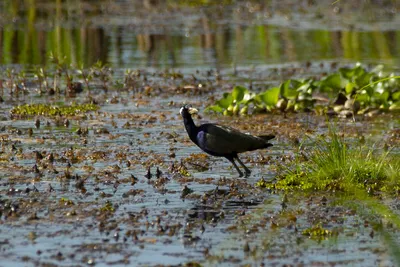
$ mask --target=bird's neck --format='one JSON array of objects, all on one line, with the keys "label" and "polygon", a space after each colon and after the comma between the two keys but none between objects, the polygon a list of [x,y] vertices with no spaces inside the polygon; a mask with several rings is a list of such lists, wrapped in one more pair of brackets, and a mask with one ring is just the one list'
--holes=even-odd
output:
[{"label": "bird's neck", "polygon": [[190,138],[193,142],[197,144],[196,135],[197,137],[198,128],[195,124],[192,118],[193,117],[187,117],[185,118],[184,119],[184,124],[187,132]]}]

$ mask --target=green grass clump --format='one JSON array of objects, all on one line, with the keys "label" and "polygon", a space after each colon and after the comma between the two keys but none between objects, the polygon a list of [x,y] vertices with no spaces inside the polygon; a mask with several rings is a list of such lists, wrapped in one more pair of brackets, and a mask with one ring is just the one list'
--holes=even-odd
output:
[{"label": "green grass clump", "polygon": [[92,111],[95,111],[99,109],[99,106],[91,103],[89,104],[73,104],[69,106],[65,105],[57,106],[58,105],[40,104],[30,104],[20,105],[12,108],[9,112],[13,115],[20,116],[33,116],[37,115],[46,116],[70,116],[77,115]]},{"label": "green grass clump", "polygon": [[371,195],[382,192],[397,195],[400,191],[400,158],[392,155],[388,152],[379,152],[365,146],[356,145],[354,148],[348,144],[330,127],[328,138],[320,139],[314,145],[309,152],[296,155],[296,159],[291,165],[284,168],[274,181],[268,181],[262,180],[258,181],[257,186],[277,190],[327,191],[336,192],[353,192],[360,189],[365,191]]}]

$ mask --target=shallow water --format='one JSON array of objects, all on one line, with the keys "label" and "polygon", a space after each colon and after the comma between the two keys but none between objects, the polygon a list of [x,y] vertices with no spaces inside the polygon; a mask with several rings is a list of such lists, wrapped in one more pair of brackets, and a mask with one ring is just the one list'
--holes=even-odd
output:
[{"label": "shallow water", "polygon": [[[260,178],[271,179],[275,176],[277,163],[293,152],[297,140],[312,148],[312,138],[327,132],[327,119],[310,114],[268,115],[235,118],[204,114],[203,110],[213,99],[237,84],[250,86],[256,91],[286,79],[316,76],[359,61],[375,64],[382,63],[389,69],[397,70],[400,57],[398,4],[391,0],[382,9],[359,2],[355,4],[345,3],[337,11],[330,1],[319,1],[317,5],[302,0],[295,5],[273,1],[266,4],[255,2],[240,2],[230,6],[190,7],[159,4],[148,9],[142,2],[118,1],[103,1],[97,6],[80,1],[54,4],[44,1],[16,6],[12,0],[0,3],[2,18],[0,22],[0,68],[26,69],[28,77],[33,78],[32,68],[38,63],[53,69],[47,55],[51,51],[66,55],[69,62],[89,66],[99,59],[112,65],[116,79],[121,79],[127,68],[140,69],[143,74],[137,81],[141,90],[147,85],[161,90],[148,96],[142,92],[112,90],[105,92],[95,85],[91,94],[101,107],[98,112],[71,118],[68,128],[55,119],[38,116],[26,119],[12,119],[8,111],[15,105],[26,103],[65,103],[89,101],[85,92],[74,97],[57,96],[38,96],[36,84],[28,86],[29,95],[9,96],[7,88],[1,92],[4,100],[0,105],[0,208],[0,266],[75,266],[178,265],[195,261],[207,266],[227,266],[248,264],[252,266],[293,264],[301,266],[395,266],[396,262],[383,235],[361,216],[342,206],[324,204],[321,195],[309,198],[288,194],[288,210],[296,214],[296,223],[291,216],[282,220],[282,196],[258,189],[254,185]],[[201,116],[196,122],[216,122],[256,134],[276,133],[272,149],[246,153],[241,158],[253,171],[248,179],[240,178],[227,160],[213,157],[203,157],[201,151],[188,140],[178,111],[182,103],[190,103],[199,108]],[[391,113],[373,118],[357,117],[356,121],[342,120],[338,122],[339,128],[350,141],[364,135],[370,144],[379,147],[390,142],[400,125],[399,118]],[[338,231],[338,236],[320,240],[309,239],[301,232],[321,221],[326,229]],[[196,95],[190,91],[183,93],[176,89],[187,85],[192,76],[211,91]],[[163,78],[166,69],[184,74],[184,79]],[[53,152],[55,163],[36,159],[36,150],[46,157]],[[176,169],[182,161],[187,168],[188,176]],[[182,189],[187,185],[193,192],[182,198]],[[76,130],[87,127],[88,135],[77,135]],[[398,241],[398,231],[387,230]],[[162,172],[161,178],[155,178],[157,166]],[[41,128],[35,128],[35,118],[41,121]],[[145,178],[149,166],[151,170],[151,179]],[[396,141],[393,153],[400,153]],[[33,128],[33,135],[29,137],[28,128]]]},{"label": "shallow water", "polygon": [[[259,264],[276,264],[295,263],[309,265],[348,265],[361,266],[392,263],[381,243],[378,232],[370,238],[371,226],[363,226],[362,219],[354,214],[349,215],[343,208],[322,207],[331,218],[342,217],[346,224],[340,223],[335,219],[325,226],[329,229],[340,229],[339,237],[317,242],[304,237],[301,233],[316,217],[324,215],[317,198],[311,206],[302,200],[289,206],[306,211],[296,222],[296,229],[291,225],[275,228],[271,226],[274,219],[281,211],[281,197],[255,188],[254,184],[259,178],[272,179],[275,172],[272,164],[256,163],[261,155],[278,158],[293,151],[289,141],[292,134],[301,136],[305,131],[312,131],[315,136],[327,130],[325,118],[300,115],[290,115],[286,119],[281,115],[255,117],[253,122],[243,118],[202,117],[201,121],[217,120],[223,124],[239,127],[257,125],[263,120],[269,130],[279,134],[271,150],[247,153],[241,157],[253,172],[249,179],[237,178],[237,174],[228,161],[218,158],[199,159],[200,164],[209,164],[209,169],[200,173],[192,165],[185,163],[191,176],[185,177],[170,170],[172,163],[176,164],[193,154],[200,153],[199,149],[189,142],[178,114],[179,106],[167,106],[174,97],[152,97],[147,105],[136,108],[128,104],[108,104],[88,119],[77,121],[71,120],[71,127],[54,127],[52,119],[40,118],[51,125],[35,129],[32,138],[26,134],[27,129],[34,126],[34,120],[3,121],[2,137],[12,141],[3,144],[3,152],[8,156],[13,142],[18,151],[2,165],[1,203],[19,204],[18,212],[9,216],[3,215],[0,236],[2,243],[3,266],[19,266],[23,261],[25,266],[42,265],[49,262],[63,267],[94,262],[97,266],[131,264],[146,266],[160,264],[175,265],[198,260],[206,265]],[[350,137],[352,131],[360,132],[389,131],[398,127],[398,120],[387,125],[379,120],[369,122],[370,128],[363,128],[362,117],[359,123],[345,122]],[[31,170],[36,163],[34,152],[54,153],[56,174],[39,164],[41,173],[40,178]],[[66,180],[63,174],[68,168],[68,152],[72,146],[79,160],[70,167],[71,175],[80,175]],[[98,210],[106,204],[106,200],[119,207],[106,217]],[[156,186],[155,170],[158,165],[166,180],[164,185]],[[89,136],[80,138],[75,132],[78,125],[82,127],[89,126]],[[182,200],[181,191],[185,185],[195,192]],[[84,178],[85,193],[75,186],[79,178]],[[11,126],[23,132],[16,135],[6,130]],[[147,166],[151,166],[152,177],[149,181],[146,177]],[[106,128],[110,133],[95,134],[97,128]],[[133,114],[139,117],[123,119],[120,114]],[[128,178],[133,175],[139,179],[133,186]],[[255,252],[245,252],[246,241]],[[134,102],[131,93],[120,96]],[[93,160],[97,151],[104,151],[104,155]],[[2,109],[1,116],[8,117],[7,109]],[[63,204],[62,198],[72,201],[71,205]],[[193,97],[192,102],[201,101],[202,97]],[[26,188],[35,189],[39,192],[25,192]],[[176,154],[175,158],[168,157],[172,150]],[[123,128],[127,121],[131,122],[131,127]],[[165,114],[165,123],[161,118],[160,114]],[[151,114],[158,119],[149,120]],[[37,218],[29,219],[35,213]],[[49,184],[54,191],[49,192]],[[89,172],[86,166],[93,167]]]}]

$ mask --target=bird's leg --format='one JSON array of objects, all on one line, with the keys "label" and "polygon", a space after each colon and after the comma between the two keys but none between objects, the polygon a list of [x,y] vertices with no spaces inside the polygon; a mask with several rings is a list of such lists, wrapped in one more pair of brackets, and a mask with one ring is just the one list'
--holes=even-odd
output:
[{"label": "bird's leg", "polygon": [[218,192],[219,188],[217,184],[216,189],[215,187],[213,194],[214,192],[214,200],[216,200],[218,195]]},{"label": "bird's leg", "polygon": [[233,158],[227,158],[233,165],[238,172],[239,173],[239,177],[243,177],[243,173],[239,168],[235,162]]},{"label": "bird's leg", "polygon": [[239,163],[245,170],[245,177],[247,177],[251,174],[251,170],[247,168],[244,164],[239,158],[238,156],[235,157]]}]

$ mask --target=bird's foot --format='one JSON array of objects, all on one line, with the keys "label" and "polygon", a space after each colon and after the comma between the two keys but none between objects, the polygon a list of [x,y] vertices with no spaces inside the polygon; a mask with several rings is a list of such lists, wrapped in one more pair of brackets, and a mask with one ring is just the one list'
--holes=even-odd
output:
[{"label": "bird's foot", "polygon": [[245,178],[249,177],[251,173],[251,171],[250,170],[246,170],[245,173]]},{"label": "bird's foot", "polygon": [[242,172],[239,172],[239,178],[243,177],[244,176]]}]

